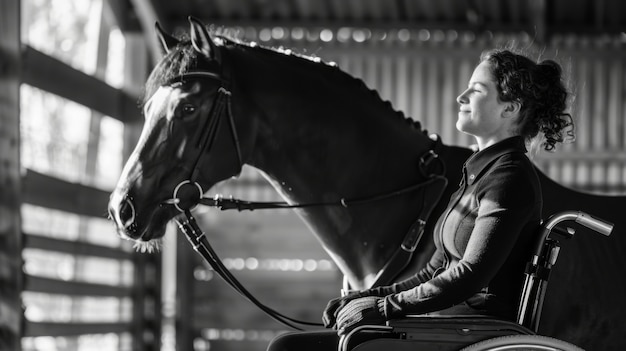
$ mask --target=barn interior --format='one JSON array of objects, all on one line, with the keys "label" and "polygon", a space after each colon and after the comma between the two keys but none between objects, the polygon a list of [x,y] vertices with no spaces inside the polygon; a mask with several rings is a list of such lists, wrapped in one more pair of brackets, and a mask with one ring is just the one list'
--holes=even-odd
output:
[{"label": "barn interior", "polygon": [[[456,131],[457,95],[464,90],[481,53],[491,48],[516,47],[542,59],[554,59],[564,67],[568,86],[575,96],[571,112],[577,124],[577,140],[554,153],[538,153],[533,159],[538,168],[556,182],[578,191],[613,196],[626,195],[626,2],[613,0],[118,0],[3,0],[0,4],[0,176],[2,198],[0,204],[0,349],[29,351],[42,350],[264,350],[270,340],[288,330],[238,295],[196,256],[172,223],[160,252],[138,253],[132,244],[119,238],[107,217],[107,203],[125,164],[139,137],[144,120],[140,105],[147,76],[163,55],[154,27],[156,22],[173,35],[189,33],[189,16],[194,16],[222,35],[267,47],[287,49],[334,64],[378,92],[382,98],[450,145],[469,147],[473,139]],[[197,210],[198,220],[228,268],[262,301],[289,316],[317,322],[328,300],[339,295],[344,276],[317,239],[291,209],[229,213],[202,207]],[[283,201],[279,195],[258,171],[246,165],[240,177],[219,183],[210,193],[257,201]]]}]

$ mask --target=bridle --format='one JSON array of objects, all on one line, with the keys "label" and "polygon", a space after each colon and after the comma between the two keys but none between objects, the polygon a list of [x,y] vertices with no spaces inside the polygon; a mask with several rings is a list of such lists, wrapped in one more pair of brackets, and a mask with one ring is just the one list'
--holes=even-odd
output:
[{"label": "bridle", "polygon": [[180,207],[180,199],[177,195],[184,186],[193,186],[198,190],[201,199],[204,192],[198,181],[199,180],[200,166],[204,157],[209,154],[213,145],[223,117],[227,118],[227,122],[230,130],[230,134],[234,145],[237,158],[233,174],[237,175],[240,174],[243,164],[241,148],[239,139],[232,111],[231,102],[230,79],[226,78],[219,74],[205,71],[191,71],[176,77],[168,81],[165,85],[170,85],[182,83],[192,80],[213,80],[221,83],[212,107],[204,121],[204,125],[199,128],[200,137],[196,146],[198,150],[198,154],[193,163],[189,178],[179,183],[174,189],[173,195],[172,199],[166,200],[166,203],[171,204],[180,212],[184,212],[184,209]]},{"label": "bridle", "polygon": [[[171,198],[164,201],[162,205],[172,205],[185,216],[176,218],[179,227],[193,247],[218,274],[234,289],[274,319],[294,329],[302,330],[294,324],[322,326],[322,324],[301,321],[285,316],[260,302],[232,275],[212,248],[205,234],[198,226],[191,212],[198,204],[216,207],[221,210],[236,209],[240,211],[244,210],[333,206],[349,207],[374,202],[409,193],[425,188],[429,185],[436,185],[436,190],[429,200],[432,206],[424,209],[407,234],[401,245],[376,279],[376,283],[389,281],[408,263],[423,233],[426,221],[432,209],[439,199],[447,182],[444,176],[445,166],[434,149],[428,150],[420,159],[418,166],[426,181],[386,193],[353,199],[342,198],[335,201],[293,204],[282,202],[253,202],[230,198],[226,199],[218,195],[212,198],[204,198],[204,191],[199,183],[200,169],[203,160],[211,151],[222,119],[226,118],[237,158],[234,174],[239,174],[243,166],[242,152],[232,111],[231,100],[230,81],[227,70],[223,67],[222,74],[202,71],[191,71],[168,81],[165,85],[172,85],[193,80],[209,80],[221,82],[217,96],[200,131],[201,135],[196,146],[200,150],[195,159],[188,178],[180,182],[174,189]],[[184,206],[179,195],[185,187],[191,187],[191,193],[198,192],[197,201],[192,201],[190,206]],[[439,162],[441,173],[433,173],[428,170],[433,161]],[[434,142],[436,147],[441,142]],[[423,201],[426,203],[426,193]]]}]

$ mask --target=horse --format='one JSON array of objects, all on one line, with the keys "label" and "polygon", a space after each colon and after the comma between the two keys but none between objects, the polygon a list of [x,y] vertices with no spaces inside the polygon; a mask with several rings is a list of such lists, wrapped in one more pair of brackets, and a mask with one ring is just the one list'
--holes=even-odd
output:
[{"label": "horse", "polygon": [[[201,22],[190,17],[189,38],[174,38],[157,25],[156,30],[165,56],[157,63],[146,83],[143,110],[146,120],[136,147],[125,166],[109,202],[109,213],[122,237],[135,241],[142,249],[153,250],[164,235],[166,223],[199,202],[202,195],[218,182],[238,175],[244,164],[257,168],[290,205],[315,204],[294,209],[318,239],[345,277],[345,285],[353,290],[403,280],[425,265],[434,249],[432,233],[435,221],[444,210],[450,196],[458,187],[463,163],[473,153],[470,149],[446,144],[399,111],[363,83],[332,64],[285,49],[270,48],[211,34]],[[584,194],[559,185],[539,171],[544,194],[544,216],[566,209],[580,209],[614,222],[616,234],[608,238],[598,238],[581,227],[575,237],[567,242],[551,280],[539,333],[570,342],[591,350],[622,349],[626,347],[626,320],[621,314],[625,309],[626,283],[618,272],[626,263],[620,251],[626,248],[626,239],[618,232],[626,226],[624,212],[626,197]],[[412,237],[410,261],[390,266],[408,237]]]}]

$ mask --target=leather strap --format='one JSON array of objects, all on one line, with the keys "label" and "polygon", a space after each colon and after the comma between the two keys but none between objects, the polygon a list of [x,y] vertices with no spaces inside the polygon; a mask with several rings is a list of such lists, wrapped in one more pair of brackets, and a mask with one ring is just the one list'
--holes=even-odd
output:
[{"label": "leather strap", "polygon": [[370,288],[380,286],[389,285],[408,265],[412,259],[413,254],[423,235],[424,231],[425,225],[432,211],[439,201],[447,185],[447,179],[443,177],[438,176],[431,185],[424,190],[424,200],[425,206],[417,219],[410,228],[400,246],[377,275],[374,282]]}]

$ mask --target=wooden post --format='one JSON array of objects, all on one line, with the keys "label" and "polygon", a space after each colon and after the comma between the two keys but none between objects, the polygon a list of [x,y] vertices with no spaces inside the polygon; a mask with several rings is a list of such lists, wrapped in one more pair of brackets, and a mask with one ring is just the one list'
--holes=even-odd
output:
[{"label": "wooden post", "polygon": [[177,243],[173,253],[176,269],[176,280],[170,283],[175,284],[176,290],[177,311],[176,320],[176,350],[193,350],[193,345],[194,333],[193,326],[193,298],[194,278],[193,273],[196,254],[192,249],[186,238],[175,229],[170,234]]},{"label": "wooden post", "polygon": [[[135,266],[135,281],[137,285],[135,289],[133,314],[135,319],[133,323],[134,327],[132,331],[134,343],[133,350],[161,350],[161,315],[160,311],[161,295],[160,290],[161,272],[161,255],[157,253],[150,254],[138,253],[133,256],[133,262]],[[126,45],[124,71],[124,90],[134,96],[139,96],[147,76],[148,53],[141,33],[125,32],[124,34]],[[132,152],[141,132],[143,119],[133,117],[141,113],[138,105],[131,111],[126,111],[129,115],[125,116],[123,158],[125,162]]]},{"label": "wooden post", "polygon": [[0,4],[0,59],[0,288],[0,350],[21,350],[20,343],[23,327],[23,314],[20,296],[23,284],[21,250],[22,246],[20,216],[20,192],[19,151],[20,147],[19,128],[20,42],[20,0],[2,0]]}]

